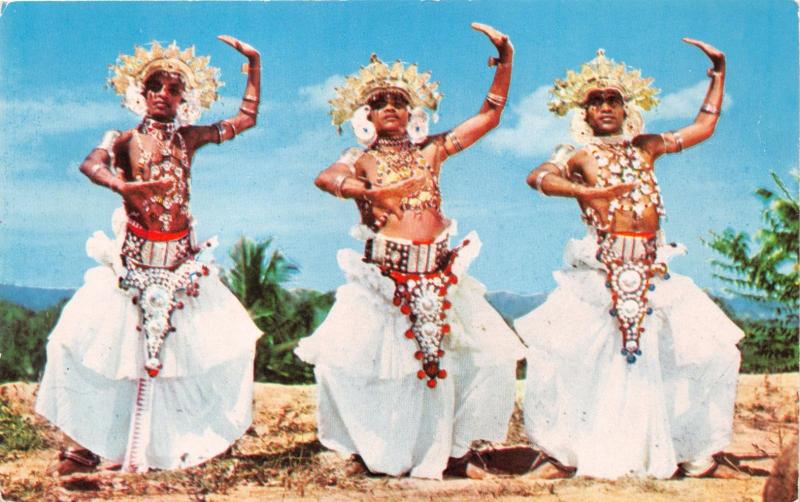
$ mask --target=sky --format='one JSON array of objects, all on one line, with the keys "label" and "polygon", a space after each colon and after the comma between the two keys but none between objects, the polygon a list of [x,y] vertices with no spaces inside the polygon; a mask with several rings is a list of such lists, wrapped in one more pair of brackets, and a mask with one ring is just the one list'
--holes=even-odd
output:
[{"label": "sky", "polygon": [[3,6],[0,27],[0,283],[44,287],[79,287],[86,269],[95,264],[85,253],[85,241],[96,229],[109,233],[111,212],[121,204],[117,194],[89,182],[77,168],[107,130],[133,128],[139,119],[121,107],[119,97],[105,85],[109,66],[119,56],[153,40],[196,46],[197,54],[208,54],[222,73],[221,98],[200,120],[207,124],[236,113],[244,87],[243,57],[214,37],[228,33],[257,47],[262,55],[262,106],[258,126],[229,143],[200,149],[194,160],[192,206],[200,239],[218,235],[217,261],[227,267],[230,247],[243,235],[255,239],[273,238],[273,245],[301,268],[289,286],[331,290],[345,281],[334,260],[338,248],[361,246],[347,233],[358,217],[353,204],[317,190],[313,178],[356,141],[348,129],[340,137],[330,122],[327,101],[342,78],[368,63],[372,51],[385,61],[404,60],[431,71],[445,96],[432,132],[446,131],[478,111],[493,76],[485,61],[496,52],[488,39],[468,27],[473,20],[490,24],[510,35],[516,50],[510,96],[500,126],[471,148],[446,161],[441,178],[445,214],[459,221],[461,236],[474,228],[483,240],[482,252],[470,271],[490,289],[533,294],[553,289],[552,271],[561,267],[564,244],[585,234],[574,200],[543,197],[524,184],[527,173],[546,158],[557,143],[569,142],[568,121],[547,113],[548,90],[554,80],[594,57],[597,48],[654,78],[663,100],[657,111],[644,114],[648,132],[662,132],[691,123],[707,88],[707,57],[680,39],[686,35],[712,43],[727,54],[726,100],[716,134],[708,141],[678,155],[664,156],[655,165],[669,217],[662,223],[668,240],[686,243],[690,253],[671,262],[672,270],[692,276],[701,287],[720,290],[709,263],[714,255],[700,240],[728,227],[752,232],[758,228],[761,206],[753,193],[758,186],[771,186],[770,170],[788,180],[798,161],[798,7],[790,1],[531,1],[505,1],[259,2],[12,2]]}]

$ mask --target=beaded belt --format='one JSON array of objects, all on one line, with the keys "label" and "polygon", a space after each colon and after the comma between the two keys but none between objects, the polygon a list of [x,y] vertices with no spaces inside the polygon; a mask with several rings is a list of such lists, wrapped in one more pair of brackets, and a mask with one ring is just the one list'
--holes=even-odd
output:
[{"label": "beaded belt", "polygon": [[658,274],[669,280],[666,264],[656,263],[657,241],[655,234],[651,233],[616,232],[613,233],[599,233],[597,259],[605,265],[607,276],[606,287],[610,290],[612,303],[609,313],[612,317],[616,317],[622,340],[621,354],[626,357],[628,363],[634,363],[637,357],[642,355],[639,340],[645,330],[643,326],[645,316],[653,314],[653,309],[648,306],[647,293],[656,289],[651,279]]},{"label": "beaded belt", "polygon": [[144,229],[129,222],[121,253],[125,262],[131,261],[141,266],[163,268],[173,268],[180,264],[192,255],[192,235],[189,229],[177,232],[163,232]]},{"label": "beaded belt", "polygon": [[419,243],[402,239],[396,239],[379,235],[366,241],[365,248],[365,261],[393,270],[402,272],[423,274],[440,270],[450,254],[448,234],[444,234],[431,243]]}]

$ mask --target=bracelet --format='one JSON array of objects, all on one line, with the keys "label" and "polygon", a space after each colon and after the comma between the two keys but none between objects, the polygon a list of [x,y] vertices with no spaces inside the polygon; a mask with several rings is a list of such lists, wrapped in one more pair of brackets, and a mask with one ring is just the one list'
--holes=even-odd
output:
[{"label": "bracelet", "polygon": [[716,70],[712,67],[707,70],[707,73],[708,77],[712,78],[716,77],[720,77],[724,76],[722,71],[718,71]]},{"label": "bracelet", "polygon": [[507,61],[503,61],[502,59],[498,57],[491,56],[488,58],[487,65],[489,67],[494,67],[498,66],[502,64],[507,64],[508,62]]},{"label": "bracelet", "polygon": [[720,109],[707,102],[705,102],[699,111],[713,115],[720,115]]},{"label": "bracelet", "polygon": [[547,195],[542,191],[541,187],[541,184],[544,178],[548,175],[554,174],[552,172],[546,171],[541,171],[537,176],[534,181],[534,188],[538,191],[545,195]]},{"label": "bracelet", "polygon": [[246,74],[250,71],[254,69],[260,71],[260,64],[252,66],[248,63],[243,63],[241,67],[241,73]]},{"label": "bracelet", "polygon": [[343,174],[339,174],[334,181],[334,195],[338,198],[344,198],[342,193],[343,185],[346,180],[350,178],[350,176]]},{"label": "bracelet", "polygon": [[452,132],[448,133],[445,139],[447,140],[449,139],[454,148],[455,148],[456,152],[460,152],[464,149],[458,137],[455,133],[451,131]]},{"label": "bracelet", "polygon": [[246,94],[243,98],[244,101],[248,101],[256,103],[259,103],[259,97],[248,94]]},{"label": "bracelet", "polygon": [[227,119],[221,121],[222,124],[229,126],[232,132],[233,136],[231,139],[239,134],[236,130],[235,124],[231,121]]},{"label": "bracelet", "polygon": [[506,105],[507,97],[505,96],[501,96],[490,92],[487,94],[486,99],[488,102],[502,108]]},{"label": "bracelet", "polygon": [[246,104],[243,104],[239,109],[239,111],[250,117],[255,119],[258,113],[258,110],[251,110],[247,108],[246,109]]}]

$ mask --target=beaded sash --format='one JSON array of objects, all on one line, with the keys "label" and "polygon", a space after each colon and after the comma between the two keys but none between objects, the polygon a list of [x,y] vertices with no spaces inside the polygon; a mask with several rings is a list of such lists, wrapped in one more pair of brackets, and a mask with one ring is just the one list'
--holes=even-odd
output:
[{"label": "beaded sash", "polygon": [[[139,307],[140,323],[137,329],[144,332],[144,339],[147,356],[145,368],[150,377],[157,376],[162,366],[158,356],[164,340],[173,329],[171,320],[174,309],[183,309],[184,305],[178,298],[179,293],[190,297],[199,295],[199,277],[210,274],[208,267],[192,259],[194,252],[190,243],[191,239],[189,230],[172,235],[159,232],[151,232],[144,234],[142,229],[129,226],[122,252],[126,270],[126,275],[120,279],[119,287],[132,293],[132,302]],[[154,238],[160,240],[146,239],[143,235]]]},{"label": "beaded sash", "polygon": [[652,314],[653,310],[648,304],[647,293],[656,289],[651,280],[654,276],[661,275],[667,280],[669,276],[666,263],[655,263],[657,247],[656,235],[652,233],[638,233],[616,232],[614,233],[599,233],[598,238],[598,246],[597,259],[604,264],[607,274],[606,287],[610,290],[612,303],[609,313],[612,317],[616,317],[622,340],[621,354],[626,357],[627,363],[634,363],[641,354],[640,339],[645,330],[643,326],[645,317]]},{"label": "beaded sash", "polygon": [[[452,272],[452,266],[461,247],[470,243],[466,239],[461,245],[451,250],[447,249],[447,234],[431,244],[409,244],[403,240],[399,240],[392,245],[379,244],[387,251],[389,259],[381,262],[372,261],[372,251],[364,260],[376,264],[385,276],[389,277],[395,284],[393,303],[410,320],[410,328],[405,332],[405,337],[416,342],[418,349],[415,353],[415,358],[421,361],[422,368],[416,373],[420,380],[427,379],[427,386],[432,389],[436,387],[438,379],[445,379],[448,373],[441,365],[441,359],[446,353],[440,348],[445,335],[450,332],[450,325],[446,322],[447,312],[452,306],[447,298],[448,288],[459,280]],[[432,256],[434,260],[426,259],[430,266],[420,270],[417,260],[407,260],[412,256]],[[380,236],[374,242],[384,241],[390,243],[392,239]],[[367,250],[376,244],[367,242]]]}]

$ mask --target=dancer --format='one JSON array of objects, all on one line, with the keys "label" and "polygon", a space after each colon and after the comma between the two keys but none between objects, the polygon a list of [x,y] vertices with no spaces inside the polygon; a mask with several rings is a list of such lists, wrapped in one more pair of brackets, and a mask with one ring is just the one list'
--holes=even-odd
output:
[{"label": "dancer", "polygon": [[248,58],[246,93],[238,115],[209,126],[190,126],[217,99],[218,70],[208,65],[208,58],[194,55],[194,46],[182,51],[175,43],[165,47],[154,41],[149,49],[137,46],[132,56],[120,56],[109,83],[123,98],[123,104],[144,118],[138,126],[125,132],[109,131],[79,168],[92,181],[121,195],[125,210],[117,210],[112,221],[116,237],[113,241],[98,231],[87,243],[87,253],[102,265],[86,272],[85,282],[64,309],[47,345],[47,362],[35,409],[70,437],[71,447],[63,449],[57,470],[60,475],[96,469],[101,456],[129,471],[181,468],[199,464],[226,450],[250,425],[255,344],[261,333],[229,290],[220,282],[216,268],[202,261],[200,254],[211,249],[212,241],[196,245],[189,208],[191,163],[195,151],[210,142],[223,143],[256,124],[260,87],[260,55],[256,49],[229,36],[219,38]]},{"label": "dancer", "polygon": [[481,477],[480,458],[469,450],[473,440],[503,440],[513,408],[516,361],[523,355],[520,341],[483,297],[486,288],[465,272],[482,245],[473,231],[454,248],[449,241],[456,232],[455,224],[441,213],[440,170],[445,159],[468,147],[497,125],[506,102],[511,73],[513,48],[507,36],[486,25],[473,23],[472,27],[488,36],[500,54],[489,62],[496,67],[494,80],[478,113],[446,134],[428,135],[426,108],[435,111],[441,98],[428,73],[420,73],[415,65],[385,64],[373,55],[369,65],[348,79],[331,102],[334,126],[349,120],[363,149],[353,148],[318,176],[316,186],[336,196],[355,200],[362,222],[353,235],[366,242],[364,254],[341,249],[337,259],[349,282],[337,290],[336,301],[326,320],[313,335],[301,341],[295,353],[314,366],[318,390],[318,426],[321,443],[339,453],[353,455],[349,470],[438,479],[445,475]]},{"label": "dancer", "polygon": [[663,134],[644,134],[640,109],[649,110],[658,103],[651,82],[599,52],[596,58],[555,83],[550,110],[560,116],[576,108],[571,127],[579,148],[561,145],[552,158],[531,172],[527,182],[545,195],[576,198],[589,228],[587,237],[569,242],[565,253],[566,269],[554,273],[558,286],[543,305],[515,322],[517,331],[529,345],[524,421],[529,439],[544,452],[538,464],[542,478],[581,475],[611,479],[626,475],[672,477],[678,467],[689,476],[727,475],[712,457],[729,443],[740,354],[735,344],[744,335],[689,278],[668,272],[667,261],[685,248],[666,243],[659,227],[664,208],[652,164],[663,153],[677,153],[710,137],[718,121],[723,97],[725,58],[721,52],[702,41],[683,39],[701,49],[712,61],[709,89],[695,122],[681,129]]}]

